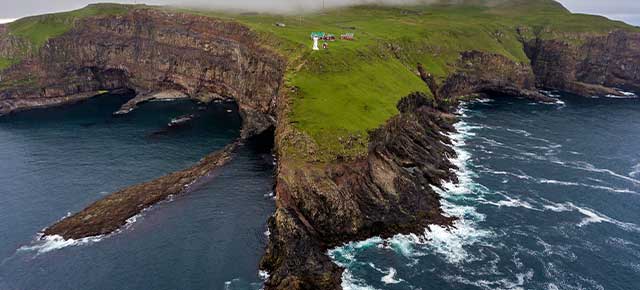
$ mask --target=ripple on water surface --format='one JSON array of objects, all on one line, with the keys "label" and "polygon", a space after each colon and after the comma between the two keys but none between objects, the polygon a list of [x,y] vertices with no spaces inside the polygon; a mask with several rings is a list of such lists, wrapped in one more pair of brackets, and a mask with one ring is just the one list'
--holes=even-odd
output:
[{"label": "ripple on water surface", "polygon": [[[221,148],[238,137],[241,122],[234,104],[225,104],[203,107],[187,101],[146,103],[129,115],[117,117],[111,115],[127,98],[116,96],[101,96],[76,105],[21,113],[0,119],[0,241],[0,289],[231,289],[259,289],[261,285],[257,267],[265,239],[265,224],[274,207],[273,200],[266,195],[272,190],[272,165],[269,149],[257,144],[249,144],[241,148],[236,158],[207,181],[197,183],[189,194],[175,197],[169,202],[159,204],[136,217],[136,222],[119,233],[99,240],[67,241],[53,238],[45,243],[33,243],[36,233],[70,212],[76,212],[92,202],[123,187],[144,181],[190,166],[207,154]],[[197,115],[191,123],[177,129],[167,130],[168,121],[186,114]]]},{"label": "ripple on water surface", "polygon": [[421,235],[399,235],[390,239],[373,238],[366,241],[351,243],[328,252],[336,263],[347,268],[343,276],[344,289],[640,289],[640,225],[640,185],[637,172],[640,161],[640,127],[632,126],[640,116],[640,101],[631,95],[624,99],[603,98],[589,99],[560,94],[561,101],[553,105],[533,105],[523,101],[499,98],[464,105],[461,111],[462,121],[457,124],[458,133],[452,135],[458,155],[454,162],[459,168],[460,184],[448,184],[440,192],[444,199],[443,208],[448,215],[460,217],[452,231],[432,225]]}]

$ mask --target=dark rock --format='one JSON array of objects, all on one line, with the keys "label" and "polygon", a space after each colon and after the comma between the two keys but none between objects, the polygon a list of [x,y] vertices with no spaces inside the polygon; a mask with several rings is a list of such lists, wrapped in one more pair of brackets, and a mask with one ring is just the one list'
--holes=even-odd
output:
[{"label": "dark rock", "polygon": [[236,141],[223,149],[205,157],[193,167],[164,176],[152,181],[123,189],[108,196],[92,204],[80,212],[63,219],[45,230],[43,235],[59,235],[66,239],[79,239],[87,237],[109,234],[121,228],[127,220],[149,207],[174,195],[180,194],[191,184],[215,169],[227,163],[240,143]]},{"label": "dark rock", "polygon": [[343,271],[330,261],[325,251],[349,241],[365,239],[374,236],[390,237],[398,233],[422,233],[427,224],[451,225],[453,219],[442,215],[439,196],[430,186],[440,186],[445,181],[455,181],[454,166],[448,159],[457,153],[448,145],[452,143],[444,133],[453,131],[453,117],[433,107],[429,98],[416,92],[398,104],[401,114],[391,119],[381,128],[372,132],[368,155],[358,160],[334,163],[321,168],[311,165],[295,165],[285,160],[280,162],[276,189],[278,210],[269,223],[271,233],[269,245],[260,267],[271,273],[265,289],[340,289],[340,276]]},{"label": "dark rock", "polygon": [[584,96],[615,94],[620,94],[615,88],[622,88],[636,91],[640,91],[640,33],[619,30],[603,36],[589,36],[578,44],[572,44],[562,40],[545,40],[537,38],[525,42],[525,51],[531,60],[531,64],[537,77],[537,86],[545,89],[565,91]]},{"label": "dark rock", "polygon": [[[248,28],[238,23],[180,13],[171,13],[153,9],[136,9],[123,16],[90,17],[78,21],[73,29],[64,35],[49,40],[39,52],[17,65],[3,72],[0,84],[0,114],[33,107],[65,103],[71,96],[112,89],[129,88],[144,95],[151,92],[174,91],[182,92],[192,98],[207,101],[212,95],[232,98],[237,101],[244,121],[243,136],[247,137],[261,132],[274,125],[274,116],[272,105],[279,92],[287,62],[277,54],[258,45],[258,36]],[[0,51],[12,40],[0,35]]]}]

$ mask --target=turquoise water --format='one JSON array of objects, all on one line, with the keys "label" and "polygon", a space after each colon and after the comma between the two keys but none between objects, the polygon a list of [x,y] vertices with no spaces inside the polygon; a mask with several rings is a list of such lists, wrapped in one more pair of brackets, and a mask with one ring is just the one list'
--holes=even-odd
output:
[{"label": "turquoise water", "polygon": [[453,135],[459,156],[455,161],[459,168],[460,185],[449,184],[443,191],[445,213],[461,218],[450,231],[433,225],[423,235],[399,236],[386,240],[377,238],[349,244],[329,252],[335,261],[348,269],[343,276],[345,289],[606,289],[632,290],[640,289],[640,125],[640,99],[586,98],[562,94],[559,104],[551,105],[536,104],[521,100],[498,98],[464,105],[461,122],[456,125],[459,132]]},{"label": "turquoise water", "polygon": [[[119,96],[101,96],[76,105],[31,111],[0,118],[0,290],[37,289],[256,289],[260,287],[257,265],[263,249],[265,224],[274,207],[270,194],[272,187],[272,163],[269,148],[255,142],[242,147],[234,160],[227,166],[217,171],[214,176],[195,185],[189,193],[153,207],[122,231],[99,241],[65,247],[34,242],[38,232],[69,213],[74,212],[118,189],[188,167],[205,155],[221,148],[239,136],[241,121],[234,105],[226,103],[203,107],[188,101],[146,103],[129,115],[117,117],[111,115],[128,98]],[[196,114],[190,125],[168,130],[167,124],[171,119],[186,114]]]}]

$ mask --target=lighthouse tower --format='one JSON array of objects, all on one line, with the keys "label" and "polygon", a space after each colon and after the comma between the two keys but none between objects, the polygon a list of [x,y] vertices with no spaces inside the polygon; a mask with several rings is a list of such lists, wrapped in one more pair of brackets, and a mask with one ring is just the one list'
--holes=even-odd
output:
[{"label": "lighthouse tower", "polygon": [[319,38],[316,36],[314,36],[313,39],[313,50],[319,50],[318,44]]}]

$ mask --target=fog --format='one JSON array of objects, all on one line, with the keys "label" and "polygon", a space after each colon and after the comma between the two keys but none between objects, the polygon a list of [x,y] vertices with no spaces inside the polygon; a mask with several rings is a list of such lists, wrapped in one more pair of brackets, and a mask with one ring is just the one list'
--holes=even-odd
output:
[{"label": "fog", "polygon": [[[323,6],[327,8],[341,6],[372,3],[401,4],[424,3],[436,1],[436,0],[307,0],[149,0],[145,1],[131,0],[59,0],[53,1],[31,0],[0,0],[0,23],[4,19],[17,18],[31,15],[70,10],[80,8],[90,3],[108,1],[132,4],[137,3],[184,6],[198,8],[243,10],[252,11],[287,12],[297,12],[305,10],[321,9]],[[560,0],[566,7],[575,12],[579,12],[604,15],[614,19],[623,20],[636,25],[640,25],[640,0]],[[461,0],[446,0],[453,2]]]}]

